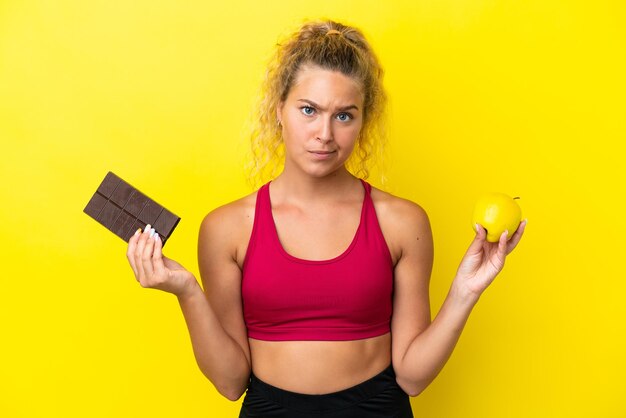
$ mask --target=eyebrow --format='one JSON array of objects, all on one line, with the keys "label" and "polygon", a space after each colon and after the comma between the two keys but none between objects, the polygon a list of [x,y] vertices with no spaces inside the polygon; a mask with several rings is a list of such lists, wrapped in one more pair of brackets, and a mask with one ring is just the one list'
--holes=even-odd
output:
[{"label": "eyebrow", "polygon": [[[322,110],[327,110],[316,103],[310,100],[306,99],[298,99],[298,101],[301,101],[309,104]],[[340,111],[344,111],[348,110],[353,109],[359,110],[357,106],[355,105],[347,105],[349,106],[345,106],[338,109]]]}]

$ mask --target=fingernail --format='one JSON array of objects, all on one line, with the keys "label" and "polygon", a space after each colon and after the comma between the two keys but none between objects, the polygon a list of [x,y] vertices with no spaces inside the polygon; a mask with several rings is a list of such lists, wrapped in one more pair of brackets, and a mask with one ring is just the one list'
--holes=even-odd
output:
[{"label": "fingernail", "polygon": [[475,223],[475,231],[478,232],[479,232],[479,224],[477,223]]},{"label": "fingernail", "polygon": [[137,230],[134,235],[135,236],[139,235],[140,231],[141,233],[141,228],[137,229]]},{"label": "fingernail", "polygon": [[144,230],[144,233],[149,233],[150,229],[151,229],[151,225],[149,224],[147,224]]},{"label": "fingernail", "polygon": [[154,237],[153,236],[155,232],[155,230],[156,229],[152,228],[150,230],[150,237]]},{"label": "fingernail", "polygon": [[154,237],[155,241],[158,241],[160,238],[159,234],[155,232]]}]

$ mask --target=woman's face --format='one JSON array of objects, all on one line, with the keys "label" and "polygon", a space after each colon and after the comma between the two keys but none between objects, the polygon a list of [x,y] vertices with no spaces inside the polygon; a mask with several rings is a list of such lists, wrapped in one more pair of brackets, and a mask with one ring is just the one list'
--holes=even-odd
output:
[{"label": "woman's face", "polygon": [[354,147],[362,125],[363,99],[359,82],[339,72],[323,69],[317,66],[303,66],[299,71],[285,101],[280,104],[277,111],[278,120],[282,122],[282,133],[286,151],[285,170],[297,169],[316,177],[321,177],[332,173],[343,167]]}]

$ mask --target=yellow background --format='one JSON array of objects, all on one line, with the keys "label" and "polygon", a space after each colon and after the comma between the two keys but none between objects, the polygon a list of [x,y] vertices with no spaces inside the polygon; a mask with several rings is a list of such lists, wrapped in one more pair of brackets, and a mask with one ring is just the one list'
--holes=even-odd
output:
[{"label": "yellow background", "polygon": [[431,287],[433,315],[439,310],[460,259],[473,236],[470,224],[473,201],[484,191],[499,191],[521,197],[520,203],[529,222],[525,238],[472,314],[454,354],[436,381],[412,402],[416,417],[442,418],[529,417],[626,417],[625,385],[626,349],[624,172],[626,41],[626,7],[622,1],[529,0],[525,1],[453,0],[271,2],[101,1],[0,1],[0,206],[2,258],[0,297],[0,417],[235,417],[240,405],[220,397],[196,366],[182,315],[174,296],[138,286],[125,259],[125,244],[81,211],[109,169],[183,218],[164,252],[197,274],[196,246],[199,223],[208,211],[251,191],[242,172],[247,146],[241,133],[266,61],[279,36],[296,28],[304,18],[331,17],[363,29],[386,68],[392,122],[385,189],[420,203],[430,215],[435,239],[435,262]]}]

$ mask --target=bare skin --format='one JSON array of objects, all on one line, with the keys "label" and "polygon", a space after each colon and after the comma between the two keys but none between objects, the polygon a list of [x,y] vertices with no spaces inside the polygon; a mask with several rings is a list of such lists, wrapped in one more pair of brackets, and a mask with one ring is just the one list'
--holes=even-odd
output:
[{"label": "bare skin", "polygon": [[[316,394],[333,392],[353,386],[379,373],[391,363],[391,337],[389,333],[378,337],[352,341],[285,341],[277,342],[248,339],[252,362],[252,371],[263,381],[284,389],[301,393]],[[273,205],[273,214],[283,249],[295,257],[312,260],[331,259],[341,254],[349,245],[358,227],[363,195],[362,187],[342,202],[325,208],[323,204],[297,208],[284,203]],[[381,199],[393,197],[375,189],[373,195],[376,207],[385,204]],[[254,199],[247,198],[240,203],[249,211],[254,209]],[[238,254],[245,254],[248,242],[244,239],[239,245]],[[251,221],[245,227],[251,229],[241,236],[249,235],[252,227]],[[326,228],[320,225],[319,219],[327,220]],[[393,254],[394,265],[400,254]],[[243,268],[243,259],[239,259],[237,264]],[[307,236],[307,241],[301,240],[297,236]],[[344,219],[341,223],[332,222],[335,219]]]},{"label": "bare skin", "polygon": [[[247,338],[241,299],[242,270],[255,214],[256,193],[216,209],[206,216],[200,227],[198,253],[202,289],[193,275],[181,265],[163,255],[159,238],[152,239],[147,232],[135,235],[129,242],[127,256],[137,280],[142,286],[170,292],[177,296],[189,330],[197,363],[202,371],[225,397],[235,401],[245,392],[251,370],[261,379],[282,389],[311,394],[329,393],[358,384],[393,364],[399,386],[412,397],[422,392],[442,369],[453,350],[474,305],[504,266],[505,258],[518,244],[525,228],[524,221],[509,239],[505,232],[498,243],[487,243],[485,230],[478,227],[474,239],[463,258],[446,299],[435,319],[430,321],[429,282],[433,259],[432,233],[427,215],[419,205],[373,188],[372,196],[377,216],[394,264],[394,291],[391,333],[373,338],[351,341],[260,341]],[[285,250],[294,257],[312,260],[328,260],[340,254],[349,246],[358,226],[364,191],[361,183],[346,170],[345,163],[352,151],[362,124],[362,93],[357,82],[340,73],[306,66],[299,72],[286,101],[279,106],[277,117],[282,124],[286,152],[284,172],[271,183],[270,194],[273,215],[279,238]]]}]

